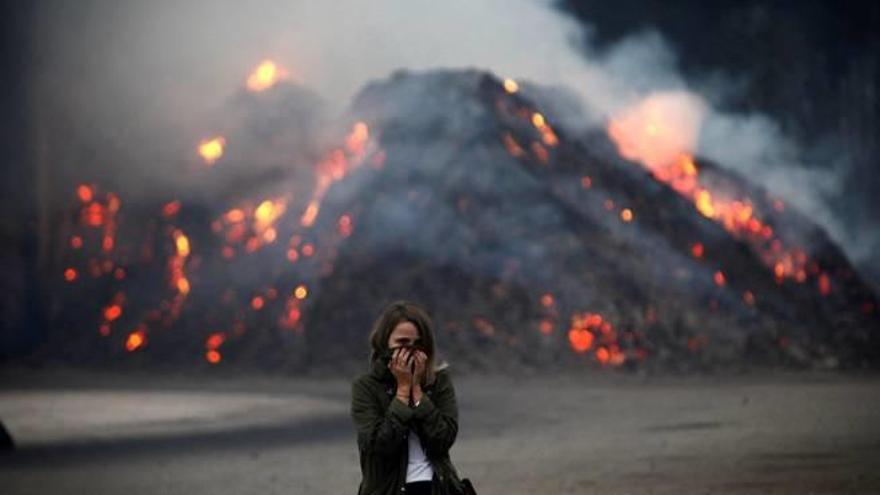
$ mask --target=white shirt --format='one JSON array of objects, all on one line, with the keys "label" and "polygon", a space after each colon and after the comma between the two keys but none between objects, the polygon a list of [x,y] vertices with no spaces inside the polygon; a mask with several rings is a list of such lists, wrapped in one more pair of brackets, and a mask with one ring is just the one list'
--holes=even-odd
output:
[{"label": "white shirt", "polygon": [[433,470],[431,465],[425,454],[420,441],[414,429],[411,428],[408,437],[408,452],[409,452],[406,478],[405,483],[416,481],[427,480],[431,480],[433,476]]}]

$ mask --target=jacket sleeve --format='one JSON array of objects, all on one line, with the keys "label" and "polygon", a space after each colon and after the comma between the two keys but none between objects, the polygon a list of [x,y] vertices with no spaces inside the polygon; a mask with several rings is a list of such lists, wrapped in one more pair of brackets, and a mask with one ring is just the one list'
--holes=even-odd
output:
[{"label": "jacket sleeve", "polygon": [[458,428],[458,412],[455,391],[448,374],[442,373],[437,375],[437,383],[433,399],[424,393],[417,407],[412,408],[413,414],[414,427],[426,454],[431,457],[437,457],[450,449],[456,439]]},{"label": "jacket sleeve", "polygon": [[388,408],[383,410],[379,402],[372,395],[368,387],[360,379],[352,383],[352,394],[351,413],[357,433],[357,438],[359,449],[368,453],[383,454],[395,454],[407,446],[407,434],[414,410],[394,397]]}]

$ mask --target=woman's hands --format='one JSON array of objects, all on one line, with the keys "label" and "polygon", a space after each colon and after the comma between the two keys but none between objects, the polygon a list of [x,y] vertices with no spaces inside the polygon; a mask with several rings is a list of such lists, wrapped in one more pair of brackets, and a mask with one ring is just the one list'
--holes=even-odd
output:
[{"label": "woman's hands", "polygon": [[414,400],[417,401],[421,399],[421,385],[425,372],[425,364],[427,360],[427,356],[423,351],[414,349],[409,347],[399,347],[394,350],[388,366],[395,378],[397,383],[397,398],[408,405],[411,394],[415,394]]}]

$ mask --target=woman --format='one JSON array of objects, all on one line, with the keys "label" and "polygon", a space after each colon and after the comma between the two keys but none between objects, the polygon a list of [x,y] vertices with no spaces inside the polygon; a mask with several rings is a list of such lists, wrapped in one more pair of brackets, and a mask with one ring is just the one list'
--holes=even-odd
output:
[{"label": "woman", "polygon": [[352,385],[351,413],[357,433],[362,478],[357,495],[450,495],[462,493],[463,486],[448,453],[455,440],[458,428],[456,398],[446,362],[435,367],[435,342],[433,326],[426,312],[414,303],[402,300],[393,302],[384,309],[373,325],[369,338],[371,347],[370,371],[357,378]]}]

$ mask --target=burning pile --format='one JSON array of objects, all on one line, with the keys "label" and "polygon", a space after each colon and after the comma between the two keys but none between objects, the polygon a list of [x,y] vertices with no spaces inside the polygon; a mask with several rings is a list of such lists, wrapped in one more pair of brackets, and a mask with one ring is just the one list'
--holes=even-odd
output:
[{"label": "burning pile", "polygon": [[[54,317],[57,330],[46,350],[70,350],[78,360],[195,363],[301,369],[318,362],[363,367],[369,326],[382,304],[397,297],[423,302],[437,322],[441,351],[475,367],[696,367],[755,363],[839,366],[877,365],[877,300],[822,231],[783,202],[745,180],[690,154],[683,138],[665,125],[662,99],[646,101],[611,120],[607,130],[583,136],[568,135],[550,109],[538,109],[533,102],[553,98],[548,90],[474,71],[403,72],[365,87],[354,101],[347,122],[325,147],[325,122],[314,118],[315,100],[274,63],[264,61],[247,80],[237,102],[244,117],[194,145],[208,183],[227,192],[209,199],[169,198],[161,205],[124,208],[118,195],[103,191],[101,184],[81,184],[76,190],[76,210],[67,223],[57,294],[62,310]],[[296,152],[272,149],[290,142],[278,136],[293,136]],[[270,164],[248,176],[242,172],[255,162]],[[273,119],[260,118],[273,101]],[[292,110],[278,119],[277,107]]]}]

